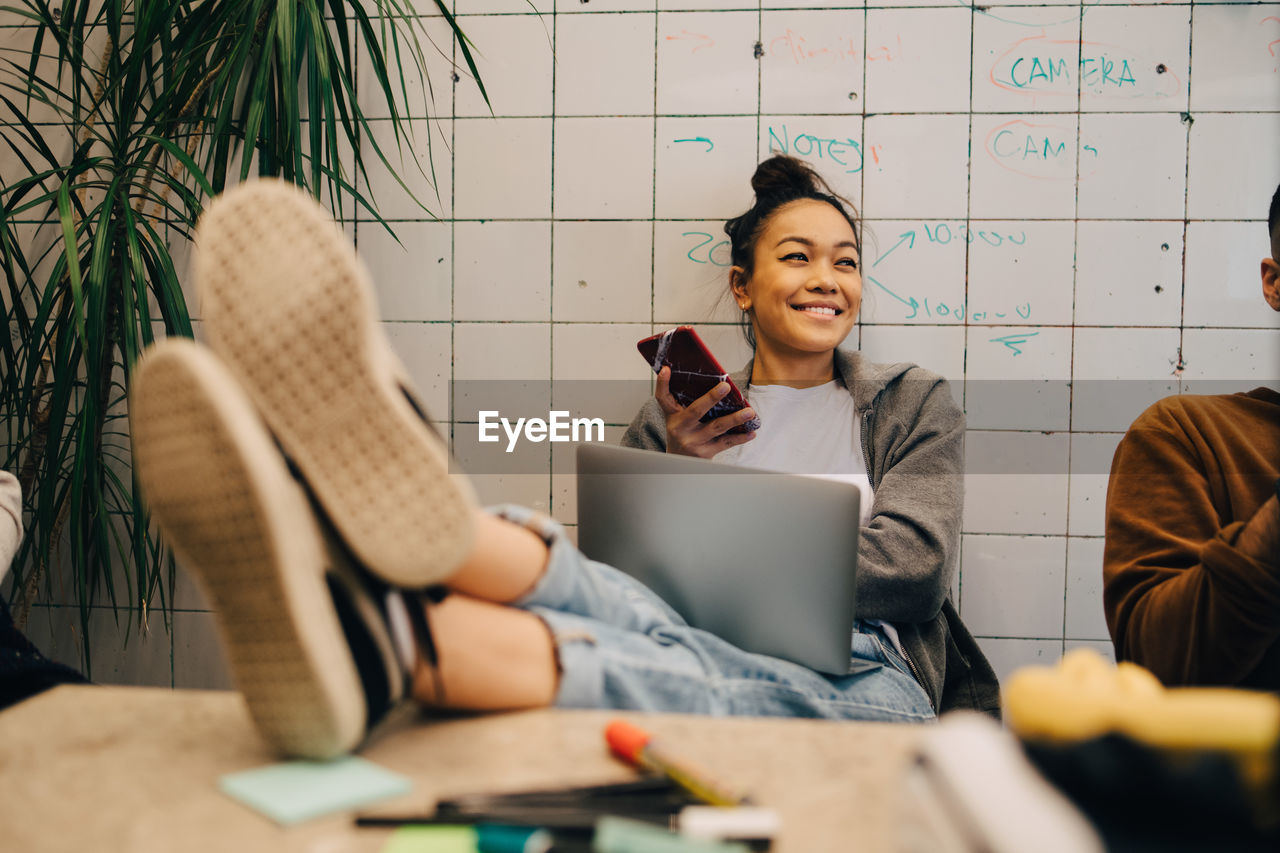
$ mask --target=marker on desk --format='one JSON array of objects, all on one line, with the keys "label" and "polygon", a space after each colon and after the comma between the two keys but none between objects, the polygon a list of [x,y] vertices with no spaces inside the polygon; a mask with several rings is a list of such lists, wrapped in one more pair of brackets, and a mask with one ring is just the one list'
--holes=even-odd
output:
[{"label": "marker on desk", "polygon": [[629,763],[654,770],[662,773],[708,804],[718,806],[736,806],[748,803],[748,799],[739,792],[728,788],[711,779],[702,771],[678,759],[655,742],[649,733],[622,720],[613,720],[605,728],[605,738],[612,752]]}]

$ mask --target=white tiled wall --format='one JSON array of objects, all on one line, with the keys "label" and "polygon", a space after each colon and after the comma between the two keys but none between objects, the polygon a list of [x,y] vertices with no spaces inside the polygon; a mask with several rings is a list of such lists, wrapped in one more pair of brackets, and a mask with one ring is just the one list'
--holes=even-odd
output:
[{"label": "white tiled wall", "polygon": [[[777,150],[805,156],[868,217],[863,321],[847,342],[880,359],[917,361],[948,376],[970,415],[968,496],[957,595],[962,614],[1002,675],[1025,663],[1052,663],[1068,648],[1084,644],[1110,652],[1101,611],[1101,559],[1106,468],[1122,430],[1148,401],[1181,390],[1179,375],[1237,381],[1241,387],[1276,380],[1278,318],[1258,301],[1257,259],[1267,251],[1261,219],[1280,176],[1280,69],[1268,51],[1280,5],[1062,2],[959,8],[948,0],[888,0],[856,4],[787,0],[723,3],[694,0],[457,0],[458,21],[473,40],[492,104],[486,108],[465,67],[452,83],[448,29],[437,15],[423,20],[445,57],[431,57],[434,109],[411,108],[413,139],[398,152],[385,121],[372,122],[378,140],[427,213],[379,166],[365,186],[394,225],[401,245],[363,214],[351,228],[376,280],[385,327],[430,407],[456,436],[475,428],[449,383],[497,379],[547,381],[570,392],[579,380],[633,380],[642,393],[600,402],[614,442],[643,392],[646,368],[632,352],[635,339],[676,322],[696,322],[725,365],[739,365],[747,353],[721,297],[728,262],[722,222],[751,201],[746,181],[755,161]],[[132,664],[107,663],[104,678],[202,686],[228,684],[207,613],[188,595],[187,611],[124,652]],[[544,445],[524,451],[541,472],[486,462],[476,484],[483,499],[528,502],[572,523],[577,512],[571,476]],[[35,622],[35,635],[65,650],[74,638],[53,610]]]}]

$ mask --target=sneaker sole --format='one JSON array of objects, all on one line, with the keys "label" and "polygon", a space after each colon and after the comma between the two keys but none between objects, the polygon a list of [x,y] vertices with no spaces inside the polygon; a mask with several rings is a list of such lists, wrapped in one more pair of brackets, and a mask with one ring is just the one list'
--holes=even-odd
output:
[{"label": "sneaker sole", "polygon": [[130,400],[135,470],[153,516],[183,566],[193,570],[214,607],[235,679],[264,738],[290,757],[326,758],[348,752],[362,740],[366,727],[363,690],[325,580],[326,556],[324,539],[304,492],[292,476],[251,404],[214,356],[194,343],[177,339],[159,343],[137,363]]},{"label": "sneaker sole", "polygon": [[353,247],[324,209],[296,186],[264,178],[242,184],[212,202],[198,225],[196,269],[208,341],[246,390],[344,541],[369,571],[398,586],[417,589],[448,577],[471,549],[473,499],[462,477],[450,477],[448,450],[406,398],[405,372],[381,332],[369,278]]}]

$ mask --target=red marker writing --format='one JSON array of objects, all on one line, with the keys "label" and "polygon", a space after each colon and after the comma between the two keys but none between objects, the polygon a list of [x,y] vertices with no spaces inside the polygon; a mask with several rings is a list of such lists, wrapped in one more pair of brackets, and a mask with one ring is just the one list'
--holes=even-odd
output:
[{"label": "red marker writing", "polygon": [[613,720],[605,728],[605,738],[611,750],[615,755],[633,765],[646,768],[663,774],[706,803],[717,806],[735,806],[747,803],[748,799],[739,792],[731,789],[713,780],[703,771],[673,756],[653,740],[651,734],[622,720]]}]

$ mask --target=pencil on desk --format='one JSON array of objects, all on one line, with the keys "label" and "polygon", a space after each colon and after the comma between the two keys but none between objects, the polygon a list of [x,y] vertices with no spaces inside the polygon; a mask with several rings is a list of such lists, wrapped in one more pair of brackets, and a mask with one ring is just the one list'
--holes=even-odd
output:
[{"label": "pencil on desk", "polygon": [[627,762],[662,773],[708,804],[718,806],[736,806],[746,804],[750,801],[741,793],[714,780],[703,771],[676,757],[656,743],[648,732],[621,720],[613,720],[605,728],[605,738],[612,752]]}]

